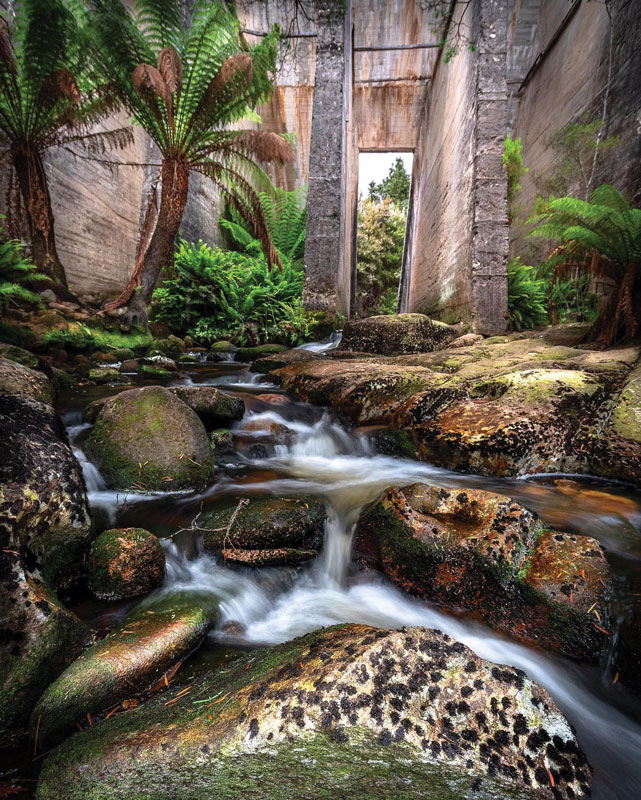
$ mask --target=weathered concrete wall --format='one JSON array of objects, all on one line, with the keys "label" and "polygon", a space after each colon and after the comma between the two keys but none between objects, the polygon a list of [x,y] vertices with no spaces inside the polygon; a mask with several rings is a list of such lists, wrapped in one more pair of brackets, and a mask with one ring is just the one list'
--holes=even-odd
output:
[{"label": "weathered concrete wall", "polygon": [[506,62],[507,9],[504,0],[479,0],[473,4],[458,4],[454,12],[453,25],[462,20],[471,27],[472,40],[478,42],[475,51],[462,46],[456,57],[447,64],[442,57],[436,66],[421,134],[415,169],[416,183],[416,205],[413,219],[411,269],[407,299],[407,310],[423,311],[451,322],[464,321],[477,331],[490,332],[504,330],[507,305],[506,257],[507,253],[506,185],[501,156],[507,121]]},{"label": "weathered concrete wall", "polygon": [[[528,229],[524,222],[538,194],[548,194],[555,189],[554,181],[562,155],[551,143],[552,136],[570,121],[601,120],[605,103],[606,121],[602,136],[618,136],[623,144],[599,154],[591,182],[591,189],[603,182],[612,183],[623,191],[636,206],[641,203],[641,60],[639,52],[641,37],[641,16],[638,3],[625,0],[613,0],[608,5],[584,2],[573,7],[563,0],[546,0],[541,6],[536,32],[528,61],[523,60],[515,76],[515,135],[522,138],[524,161],[531,171],[521,180],[522,190],[517,200],[517,217],[512,228],[511,252],[535,260],[542,253],[540,245],[524,237]],[[565,188],[560,186],[555,191],[567,191],[581,197],[585,196],[586,182],[577,165],[575,177]],[[588,179],[592,171],[592,162],[589,156],[583,161]],[[541,52],[537,65],[530,70]]]},{"label": "weathered concrete wall", "polygon": [[338,290],[343,264],[341,220],[343,216],[344,188],[344,165],[346,132],[344,111],[345,63],[344,45],[345,23],[343,15],[338,14],[335,3],[327,2],[319,11],[318,36],[316,40],[316,73],[312,115],[309,165],[308,206],[305,252],[305,280],[303,302],[306,308],[317,310],[337,310],[346,313],[345,299]]}]

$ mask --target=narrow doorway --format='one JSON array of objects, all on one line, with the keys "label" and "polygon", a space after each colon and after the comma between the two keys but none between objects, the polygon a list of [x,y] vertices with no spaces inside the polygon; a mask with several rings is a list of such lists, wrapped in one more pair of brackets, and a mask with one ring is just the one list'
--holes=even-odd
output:
[{"label": "narrow doorway", "polygon": [[356,221],[356,253],[352,292],[352,316],[359,318],[381,314],[393,314],[399,311],[400,294],[399,289],[405,265],[406,252],[405,241],[412,180],[413,152],[360,152],[358,166],[358,195]]}]

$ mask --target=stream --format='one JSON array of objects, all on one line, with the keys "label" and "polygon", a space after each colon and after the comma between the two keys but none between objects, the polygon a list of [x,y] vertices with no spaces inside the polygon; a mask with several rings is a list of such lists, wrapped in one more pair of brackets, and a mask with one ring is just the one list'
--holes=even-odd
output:
[{"label": "stream", "polygon": [[[200,494],[169,493],[145,495],[108,491],[98,469],[83,456],[82,441],[91,427],[82,423],[82,409],[89,401],[130,387],[84,387],[60,409],[75,451],[82,464],[91,508],[98,528],[141,526],[164,538],[168,574],[158,594],[184,593],[219,602],[220,617],[216,628],[189,663],[194,670],[213,662],[224,652],[279,643],[326,625],[350,621],[385,628],[420,626],[442,630],[488,660],[518,667],[547,689],[577,731],[578,739],[594,768],[593,797],[597,800],[637,800],[641,795],[641,702],[613,682],[612,670],[585,666],[519,644],[502,635],[408,596],[377,573],[357,568],[350,557],[353,532],[361,509],[389,486],[419,481],[447,487],[470,487],[505,493],[538,513],[548,525],[598,538],[606,547],[618,590],[614,617],[630,613],[634,595],[641,591],[641,496],[624,487],[579,477],[571,479],[597,500],[580,504],[567,489],[568,475],[505,480],[457,473],[418,462],[376,454],[366,432],[352,431],[338,424],[327,411],[287,399],[283,403],[260,400],[260,393],[281,394],[280,390],[235,362],[201,363],[176,383],[215,385],[242,396],[248,407],[244,418],[233,427],[241,450],[232,456],[218,457],[216,481]],[[198,535],[190,527],[200,511],[234,498],[288,494],[320,496],[327,502],[328,516],[322,555],[302,568],[232,568],[201,548]],[[84,600],[74,610],[97,628],[112,628],[133,604],[110,604]],[[292,432],[285,443],[270,442],[259,431],[243,432],[249,422],[284,425]],[[608,492],[602,497],[621,498],[621,505],[599,507],[599,492]]]}]

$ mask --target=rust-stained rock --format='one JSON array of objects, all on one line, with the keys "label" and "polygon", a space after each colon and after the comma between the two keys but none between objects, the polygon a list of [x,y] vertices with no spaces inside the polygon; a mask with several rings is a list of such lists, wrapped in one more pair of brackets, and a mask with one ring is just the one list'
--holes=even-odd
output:
[{"label": "rust-stained rock", "polygon": [[[589,612],[602,602],[606,583],[610,578],[610,571],[601,544],[594,538],[555,531],[546,531],[539,536],[532,554],[522,571],[522,577],[527,585],[544,594],[556,602],[563,603],[585,612]],[[593,617],[595,623],[601,620],[602,607]]]},{"label": "rust-stained rock", "polygon": [[87,571],[89,587],[96,598],[107,600],[116,600],[136,597],[146,594],[161,584],[165,573],[165,555],[161,544],[157,537],[142,528],[128,528],[104,531],[93,541],[87,563]]},{"label": "rust-stained rock", "polygon": [[433,320],[423,314],[409,313],[405,314],[375,316],[346,323],[338,350],[343,350],[391,355],[427,352],[439,349],[455,336],[455,330],[449,326]]},{"label": "rust-stained rock", "polygon": [[280,646],[242,656],[216,673],[196,680],[188,693],[168,705],[165,695],[150,701],[133,713],[115,717],[72,737],[45,760],[38,792],[38,800],[112,800],[129,797],[143,786],[147,795],[156,799],[210,797],[241,800],[259,786],[261,798],[299,797],[360,799],[367,796],[390,800],[449,800],[464,797],[528,800],[585,800],[590,793],[591,771],[571,728],[548,694],[518,669],[491,664],[439,631],[415,627],[391,632],[354,624],[321,630]]},{"label": "rust-stained rock", "polygon": [[208,607],[197,599],[171,594],[151,604],[143,603],[126,619],[122,625],[104,639],[87,650],[64,671],[44,692],[32,714],[30,730],[33,737],[38,729],[38,739],[43,749],[57,743],[76,727],[76,722],[87,719],[87,714],[98,714],[127,698],[143,692],[174,664],[188,655],[195,649],[215,620],[215,607],[212,598]]},{"label": "rust-stained rock", "polygon": [[322,355],[306,349],[293,349],[282,352],[269,354],[260,357],[253,361],[251,365],[251,371],[261,373],[267,373],[294,363],[300,363],[323,359]]},{"label": "rust-stained rock", "polygon": [[388,577],[411,593],[454,609],[469,612],[496,628],[506,631],[516,638],[584,660],[593,661],[602,653],[607,641],[608,632],[589,607],[600,602],[598,613],[607,614],[605,598],[609,572],[601,546],[591,538],[554,532],[563,539],[550,541],[547,533],[537,540],[542,527],[535,515],[507,497],[477,490],[459,490],[415,484],[404,488],[392,487],[365,510],[359,519],[355,546],[361,560],[379,565]]}]

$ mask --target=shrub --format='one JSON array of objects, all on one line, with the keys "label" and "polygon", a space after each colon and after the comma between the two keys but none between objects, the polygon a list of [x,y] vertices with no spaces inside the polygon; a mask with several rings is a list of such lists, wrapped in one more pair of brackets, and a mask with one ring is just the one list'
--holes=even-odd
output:
[{"label": "shrub", "polygon": [[555,263],[555,274],[561,276],[573,270],[608,277],[618,285],[596,322],[589,336],[605,346],[616,342],[633,340],[641,331],[641,209],[632,208],[620,192],[610,185],[604,184],[594,190],[588,202],[573,197],[551,198],[547,201],[539,200],[534,216],[528,220],[536,226],[530,235],[554,241],[559,244],[551,255]]},{"label": "shrub", "polygon": [[2,232],[0,228],[0,311],[4,310],[9,304],[16,305],[23,303],[42,306],[42,301],[40,296],[31,290],[27,285],[35,281],[49,281],[48,276],[38,272],[36,267],[25,254],[22,244],[16,239],[2,240]]},{"label": "shrub", "polygon": [[508,267],[508,317],[510,327],[517,330],[529,329],[547,323],[548,319],[546,307],[548,290],[548,283],[545,278],[538,278],[534,267],[522,264],[519,258],[509,260]]},{"label": "shrub", "polygon": [[202,242],[195,244],[181,240],[176,251],[173,274],[153,295],[157,304],[156,317],[166,321],[173,330],[180,333],[188,333],[198,340],[208,343],[220,339],[230,340],[241,345],[251,345],[274,342],[292,345],[298,344],[306,332],[301,303],[303,280],[303,270],[284,258],[281,269],[270,269],[263,254],[254,256],[210,247]]},{"label": "shrub", "polygon": [[507,171],[507,194],[508,216],[510,223],[515,215],[514,203],[517,195],[521,189],[521,180],[522,176],[528,173],[529,169],[523,165],[522,146],[521,138],[512,139],[511,134],[508,134],[505,140],[502,158],[502,162],[505,166]]}]

